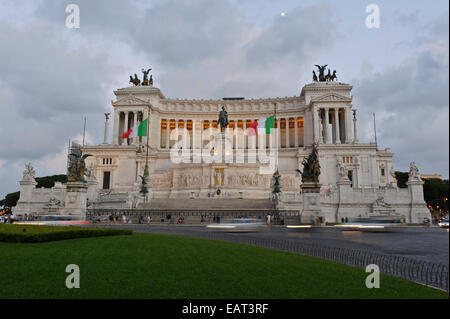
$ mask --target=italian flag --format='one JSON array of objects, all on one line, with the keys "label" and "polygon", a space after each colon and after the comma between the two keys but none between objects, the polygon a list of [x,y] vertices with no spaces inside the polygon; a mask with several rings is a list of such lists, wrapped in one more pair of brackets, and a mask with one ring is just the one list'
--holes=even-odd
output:
[{"label": "italian flag", "polygon": [[254,122],[249,126],[248,131],[248,135],[251,136],[257,135],[258,129],[261,128],[265,128],[265,133],[267,134],[271,134],[270,129],[275,127],[274,126],[274,115],[272,115],[266,118],[262,118]]},{"label": "italian flag", "polygon": [[123,133],[124,134],[120,137],[125,139],[132,138],[138,136],[147,136],[147,127],[148,119],[146,119],[137,125]]}]

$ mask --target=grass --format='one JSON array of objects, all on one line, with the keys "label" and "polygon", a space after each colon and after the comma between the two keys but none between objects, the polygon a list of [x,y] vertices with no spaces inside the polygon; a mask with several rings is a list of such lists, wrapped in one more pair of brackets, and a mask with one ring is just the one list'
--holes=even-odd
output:
[{"label": "grass", "polygon": [[0,242],[20,242],[33,243],[60,240],[79,238],[104,236],[119,235],[131,234],[133,231],[121,229],[116,229],[94,228],[66,226],[46,226],[36,225],[4,224],[0,224]]},{"label": "grass", "polygon": [[[32,244],[14,243],[0,243],[0,278],[2,298],[449,298],[447,293],[394,277],[381,274],[380,289],[369,289],[365,287],[366,274],[364,270],[307,256],[233,243],[165,235],[135,233],[129,236],[120,236],[88,238]],[[65,287],[66,274],[65,269],[68,264],[77,264],[80,268],[80,289],[69,289]]]}]

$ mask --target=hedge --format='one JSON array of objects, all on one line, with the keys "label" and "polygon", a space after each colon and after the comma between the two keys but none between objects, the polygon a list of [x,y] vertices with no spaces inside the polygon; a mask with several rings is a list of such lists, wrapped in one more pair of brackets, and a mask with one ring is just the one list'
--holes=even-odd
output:
[{"label": "hedge", "polygon": [[[84,228],[69,226],[51,226],[57,228],[43,232],[33,232],[33,229],[29,226],[25,227],[17,227],[17,229],[9,229],[5,230],[4,227],[0,227],[0,242],[10,242],[31,243],[35,243],[70,239],[119,235],[128,235],[132,234],[132,230],[122,229],[110,229],[88,228]],[[33,227],[41,227],[39,226],[30,226]]]}]

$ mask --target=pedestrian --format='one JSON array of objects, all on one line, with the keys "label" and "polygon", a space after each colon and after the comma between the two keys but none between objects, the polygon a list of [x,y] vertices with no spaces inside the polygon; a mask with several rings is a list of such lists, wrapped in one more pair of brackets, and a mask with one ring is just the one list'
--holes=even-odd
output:
[{"label": "pedestrian", "polygon": [[267,216],[267,222],[268,226],[271,226],[272,221],[271,220],[271,216],[269,213]]},{"label": "pedestrian", "polygon": [[201,218],[201,225],[203,225],[204,221],[204,217],[202,213]]},{"label": "pedestrian", "polygon": [[171,219],[171,214],[169,214],[167,215],[168,225],[170,225]]},{"label": "pedestrian", "polygon": [[151,220],[151,218],[149,214],[147,217],[147,224],[150,224]]}]

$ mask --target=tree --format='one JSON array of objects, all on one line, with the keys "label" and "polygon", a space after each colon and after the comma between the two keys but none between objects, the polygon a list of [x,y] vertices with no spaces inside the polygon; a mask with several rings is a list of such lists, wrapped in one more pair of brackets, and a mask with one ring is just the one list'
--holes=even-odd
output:
[{"label": "tree", "polygon": [[[431,212],[437,215],[441,215],[446,212],[448,212],[449,183],[449,180],[433,179],[423,179],[424,183],[423,189],[424,193],[424,199]],[[409,176],[409,172],[402,172],[396,171],[395,176],[397,180],[397,186],[400,188],[407,188],[407,183]]]},{"label": "tree", "polygon": [[0,201],[0,205],[5,208],[10,207],[8,208],[15,206],[20,196],[20,192],[18,191],[16,192],[10,193],[6,195],[4,199]]},{"label": "tree", "polygon": [[67,175],[63,174],[58,174],[60,175],[54,175],[50,176],[40,177],[35,178],[35,179],[37,183],[36,187],[40,188],[42,187],[46,188],[50,188],[54,186],[55,182],[59,182],[66,183],[67,181]]},{"label": "tree", "polygon": [[442,215],[442,213],[448,212],[448,207],[449,185],[449,180],[433,179],[424,179],[424,198],[427,204],[431,211],[437,215]]},{"label": "tree", "polygon": [[407,188],[407,182],[409,177],[409,173],[407,172],[405,172],[395,171],[395,176],[397,180],[397,186],[400,188]]}]

